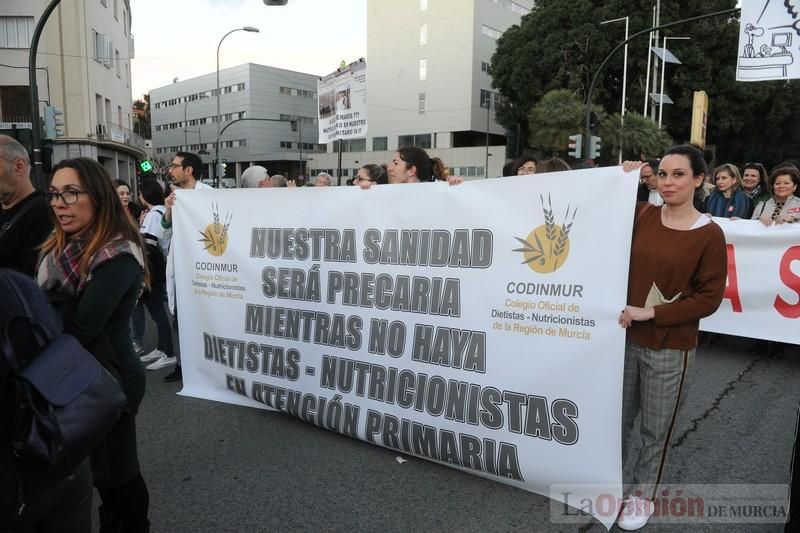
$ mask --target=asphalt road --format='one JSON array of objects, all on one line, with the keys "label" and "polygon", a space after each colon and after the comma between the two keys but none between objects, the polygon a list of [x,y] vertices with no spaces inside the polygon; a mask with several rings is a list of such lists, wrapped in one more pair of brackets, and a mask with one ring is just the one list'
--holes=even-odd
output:
[{"label": "asphalt road", "polygon": [[[549,499],[410,456],[399,464],[397,452],[344,437],[283,415],[178,396],[179,385],[162,382],[167,369],[148,373],[148,391],[138,418],[140,458],[151,496],[150,514],[153,533],[313,531],[468,531],[602,532],[604,527],[587,516],[582,524],[555,524],[550,521]],[[687,484],[746,483],[787,484],[800,390],[800,347],[791,347],[781,360],[747,354],[748,340],[723,337],[715,345],[699,349],[688,398],[670,454],[665,482]],[[651,524],[643,531],[781,532],[782,524],[688,524],[673,525]]]}]

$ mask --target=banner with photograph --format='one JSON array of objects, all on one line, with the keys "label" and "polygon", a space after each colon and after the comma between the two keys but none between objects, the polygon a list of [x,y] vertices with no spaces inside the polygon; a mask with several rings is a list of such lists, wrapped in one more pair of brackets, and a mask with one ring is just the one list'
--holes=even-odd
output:
[{"label": "banner with photograph", "polygon": [[367,134],[367,77],[366,62],[362,59],[338,70],[319,80],[317,89],[318,105],[319,143],[324,144],[331,142],[337,139],[346,139],[365,138]]},{"label": "banner with photograph", "polygon": [[800,2],[796,0],[773,1],[767,0],[745,0],[741,5],[737,74],[737,81],[759,81],[795,79],[800,78],[800,49],[797,45],[800,38]]},{"label": "banner with photograph", "polygon": [[701,321],[701,330],[753,338],[800,344],[800,266],[800,224],[785,224],[766,227],[758,221],[715,218],[714,221],[722,227],[726,237],[728,265],[728,279],[723,302],[715,314]]},{"label": "banner with photograph", "polygon": [[[435,183],[360,188],[177,191],[172,254],[176,266],[181,345],[185,395],[241,405],[275,409],[335,432],[548,496],[554,482],[587,489],[570,492],[571,502],[606,494],[621,498],[621,398],[625,332],[616,322],[625,304],[635,192],[638,180],[617,167],[466,183],[456,187]],[[609,528],[615,518],[604,514],[597,518]]]}]

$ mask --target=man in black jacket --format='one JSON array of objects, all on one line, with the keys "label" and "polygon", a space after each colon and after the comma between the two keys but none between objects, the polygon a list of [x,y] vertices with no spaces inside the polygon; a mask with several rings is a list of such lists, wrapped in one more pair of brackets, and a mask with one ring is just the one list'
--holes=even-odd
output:
[{"label": "man in black jacket", "polygon": [[20,143],[11,137],[0,134],[0,267],[10,268],[33,276],[39,252],[38,248],[46,239],[52,231],[52,222],[49,213],[50,209],[42,193],[34,189],[30,179],[30,163],[28,153]]}]

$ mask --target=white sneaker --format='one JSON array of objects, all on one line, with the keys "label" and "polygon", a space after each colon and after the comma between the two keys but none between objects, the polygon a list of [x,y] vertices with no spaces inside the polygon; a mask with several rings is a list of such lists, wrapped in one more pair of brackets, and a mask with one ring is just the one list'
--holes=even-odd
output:
[{"label": "white sneaker", "polygon": [[155,349],[147,354],[140,357],[141,362],[151,362],[163,357],[167,357],[165,353],[159,349]]},{"label": "white sneaker", "polygon": [[175,365],[177,361],[175,357],[167,357],[165,354],[158,359],[146,366],[146,370],[157,370],[171,365]]},{"label": "white sneaker", "polygon": [[654,501],[640,498],[636,496],[632,496],[625,500],[617,520],[617,524],[620,529],[627,531],[634,531],[643,528],[654,513],[655,509]]}]

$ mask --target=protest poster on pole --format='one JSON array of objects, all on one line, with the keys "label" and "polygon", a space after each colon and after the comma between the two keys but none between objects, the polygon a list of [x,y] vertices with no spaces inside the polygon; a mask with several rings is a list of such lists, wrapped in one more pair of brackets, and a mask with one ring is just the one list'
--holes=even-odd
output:
[{"label": "protest poster on pole", "polygon": [[[457,187],[434,183],[359,188],[177,191],[173,244],[179,312],[183,326],[180,331],[184,395],[255,407],[270,407],[341,434],[447,465],[547,496],[552,483],[567,484],[575,489],[556,498],[621,501],[621,398],[625,332],[616,322],[625,302],[637,175],[625,175],[618,167],[467,183]],[[613,523],[617,510],[595,515],[607,527]]]},{"label": "protest poster on pole", "polygon": [[319,80],[317,89],[318,105],[319,143],[324,144],[340,139],[364,138],[367,134],[367,78],[366,61],[362,59],[339,69]]},{"label": "protest poster on pole", "polygon": [[800,78],[800,60],[797,43],[800,38],[800,5],[794,0],[777,1],[761,0],[742,1],[740,23],[737,74],[737,81],[759,81],[795,79]]}]

